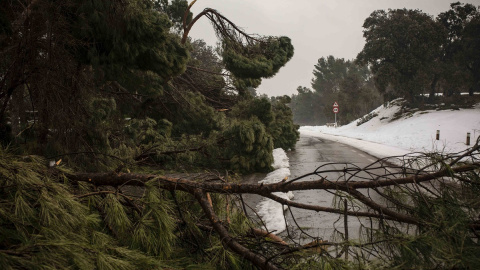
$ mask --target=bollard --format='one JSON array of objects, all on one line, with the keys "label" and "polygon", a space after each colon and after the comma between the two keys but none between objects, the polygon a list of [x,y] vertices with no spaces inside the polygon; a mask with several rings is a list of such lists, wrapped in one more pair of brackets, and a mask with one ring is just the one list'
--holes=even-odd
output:
[{"label": "bollard", "polygon": [[467,146],[470,145],[470,132],[467,132],[466,144]]},{"label": "bollard", "polygon": [[436,140],[439,140],[440,138],[440,130],[437,130],[436,135]]}]

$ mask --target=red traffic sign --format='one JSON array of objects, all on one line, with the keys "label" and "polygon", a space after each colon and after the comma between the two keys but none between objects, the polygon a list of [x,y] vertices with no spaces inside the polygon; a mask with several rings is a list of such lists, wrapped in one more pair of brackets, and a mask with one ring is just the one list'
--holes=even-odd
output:
[{"label": "red traffic sign", "polygon": [[333,107],[339,107],[338,103],[335,101],[333,105]]},{"label": "red traffic sign", "polygon": [[334,106],[333,111],[335,114],[339,112],[339,111],[338,107],[335,107]]}]

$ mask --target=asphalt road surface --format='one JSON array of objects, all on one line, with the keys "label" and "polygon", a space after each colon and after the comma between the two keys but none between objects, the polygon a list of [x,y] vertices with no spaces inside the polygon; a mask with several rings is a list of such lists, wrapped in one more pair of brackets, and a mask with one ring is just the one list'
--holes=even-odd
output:
[{"label": "asphalt road surface", "polygon": [[[287,152],[289,158],[291,174],[290,180],[314,171],[318,168],[322,166],[321,170],[341,170],[347,167],[357,166],[362,168],[371,164],[378,159],[350,146],[335,142],[315,137],[305,136],[301,136],[299,141],[297,142],[295,150]],[[291,213],[287,210],[287,215],[288,233],[295,238],[297,242],[304,243],[304,237],[308,237],[306,241],[311,241],[311,237],[318,237],[327,240],[336,240],[333,238],[335,230],[341,233],[345,233],[343,215],[321,212],[317,212],[295,208],[291,208]],[[343,205],[343,201],[334,201],[334,193],[321,190],[306,190],[304,191],[295,191],[293,200],[303,203],[331,207],[335,205]],[[348,217],[349,238],[358,238],[360,223],[355,217]],[[332,181],[344,179],[344,174],[340,172],[327,172],[320,175]],[[317,175],[304,178],[304,180],[311,180],[318,179]],[[302,230],[297,230],[298,226]]]},{"label": "asphalt road surface", "polygon": [[[376,158],[353,147],[332,141],[326,140],[320,138],[302,135],[296,145],[296,149],[286,152],[290,163],[291,179],[301,176],[314,171],[322,165],[325,170],[345,169],[347,163],[352,164],[355,166],[364,167],[376,161]],[[343,215],[299,209],[291,207],[291,211],[285,211],[288,226],[288,230],[280,234],[283,238],[288,234],[292,237],[294,241],[302,244],[312,240],[310,237],[317,237],[327,240],[339,240],[339,238],[334,239],[335,229],[342,233],[345,231],[344,224]],[[334,195],[328,191],[318,190],[306,190],[304,191],[295,191],[293,200],[297,202],[332,207],[334,203]],[[354,238],[358,238],[360,223],[355,217],[348,217],[348,227],[350,239]],[[343,179],[343,174],[338,172],[328,172],[320,175],[330,180]],[[249,195],[244,197],[250,206],[255,205],[261,200],[260,196],[254,195]],[[257,174],[247,177],[245,181],[250,182],[254,182],[263,179],[264,174]],[[319,179],[315,175],[301,180],[308,180]]]}]

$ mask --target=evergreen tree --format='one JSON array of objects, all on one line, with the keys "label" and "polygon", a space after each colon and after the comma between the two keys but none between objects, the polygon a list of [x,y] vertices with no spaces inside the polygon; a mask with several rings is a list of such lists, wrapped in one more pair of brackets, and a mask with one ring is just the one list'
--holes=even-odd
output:
[{"label": "evergreen tree", "polygon": [[[251,159],[247,157],[243,158],[238,157],[234,157],[233,160],[241,160],[240,164],[245,164],[242,169],[244,171],[251,171],[251,168],[257,168],[257,170],[266,171],[270,169],[270,163],[266,163],[259,157],[266,156],[270,161],[274,161],[270,155],[274,148],[282,148],[285,150],[293,149],[299,137],[298,128],[300,127],[293,124],[293,117],[291,109],[287,106],[292,100],[287,96],[275,98],[271,101],[265,97],[255,98],[251,97],[243,100],[234,107],[229,116],[241,121],[234,123],[226,138],[234,136],[229,142],[230,147],[227,148],[227,153],[231,152],[236,153],[235,149],[240,147],[244,151],[250,155]],[[240,166],[234,164],[237,162],[231,162],[235,166]],[[270,153],[267,157],[266,153]]]},{"label": "evergreen tree", "polygon": [[464,33],[464,40],[465,56],[467,68],[470,72],[470,81],[469,94],[472,96],[474,92],[480,92],[480,57],[478,53],[480,49],[480,11],[477,10],[474,18],[466,25]]},{"label": "evergreen tree", "polygon": [[290,105],[292,110],[293,115],[294,123],[301,125],[320,125],[329,122],[325,114],[324,104],[319,94],[306,87],[298,86],[297,89],[297,94],[292,95],[291,101]]},{"label": "evergreen tree", "polygon": [[272,134],[274,142],[274,148],[281,148],[287,151],[295,148],[295,145],[300,135],[298,131],[299,126],[294,124],[293,119],[293,114],[289,104],[291,104],[292,100],[291,98],[285,95],[280,97],[272,97],[272,109],[274,120],[269,123],[268,128],[269,133]]},{"label": "evergreen tree", "polygon": [[346,61],[342,58],[337,59],[331,55],[326,58],[322,57],[319,59],[317,63],[314,67],[312,83],[312,88],[317,92],[321,93],[321,95],[326,96],[340,91],[340,83],[347,75],[349,68],[352,64],[350,61]]},{"label": "evergreen tree", "polygon": [[442,84],[445,96],[450,96],[454,94],[458,94],[463,91],[467,91],[472,95],[474,91],[478,91],[479,85],[479,60],[477,52],[479,47],[478,37],[479,35],[479,21],[480,13],[474,5],[470,4],[463,4],[458,2],[450,4],[451,9],[438,15],[437,20],[446,30],[448,35],[445,41],[443,58],[443,62]]},{"label": "evergreen tree", "polygon": [[[17,18],[22,18],[22,6],[12,2],[10,9],[2,9],[2,20],[8,22],[2,31],[2,48],[17,47],[16,55],[4,58],[0,68],[7,76],[0,90],[2,129],[12,131],[1,138],[7,143],[26,144],[19,150],[27,152],[33,148],[35,152],[47,156],[61,156],[86,170],[103,170],[119,166],[123,162],[156,164],[168,169],[182,163],[187,167],[203,166],[216,168],[223,165],[208,160],[228,159],[220,149],[236,120],[225,113],[241,100],[237,94],[245,95],[248,85],[257,85],[263,77],[273,76],[292,56],[294,50],[287,37],[252,37],[238,30],[217,29],[223,43],[222,49],[225,59],[221,59],[215,50],[201,41],[181,40],[176,33],[194,25],[187,1],[67,1],[59,5],[47,0],[39,0],[31,3],[34,8],[24,25],[9,24]],[[245,57],[258,64],[244,66],[241,62],[230,61],[233,57]],[[214,20],[221,20],[233,24],[216,11],[208,9]],[[231,69],[233,84],[223,74],[224,69]],[[268,164],[262,167],[268,168],[270,149],[264,159],[255,162]],[[264,130],[275,118],[261,119]],[[259,60],[269,63],[266,70],[258,69]],[[13,35],[14,31],[29,31],[31,35]],[[23,66],[11,65],[24,57]],[[24,43],[30,46],[16,46]],[[3,56],[8,52],[1,50]]]},{"label": "evergreen tree", "polygon": [[[184,31],[181,43],[185,43],[189,32],[197,20],[204,16],[210,20],[217,36],[221,44],[220,52],[226,69],[234,76],[235,85],[240,94],[244,95],[249,87],[256,88],[261,82],[261,78],[269,78],[273,76],[290,60],[294,53],[294,49],[290,39],[284,36],[279,37],[267,36],[266,37],[249,35],[242,30],[232,22],[214,9],[206,8],[188,23],[184,23],[183,28]],[[190,8],[195,2],[194,0],[186,11],[188,12]]]},{"label": "evergreen tree", "polygon": [[[76,172],[118,174],[144,171],[173,170],[178,172],[214,169],[240,172],[271,171],[273,146],[292,148],[298,136],[286,106],[278,104],[274,106],[267,100],[251,98],[246,90],[248,85],[258,85],[261,78],[273,76],[293,56],[293,46],[287,37],[256,37],[248,44],[243,42],[250,36],[243,34],[236,40],[223,35],[220,55],[202,41],[182,40],[178,33],[193,21],[186,1],[65,1],[37,0],[31,1],[2,2],[0,9],[0,117],[1,141],[20,154],[38,154],[50,160],[32,157],[25,160],[0,151],[0,183],[2,190],[0,268],[15,268],[152,269],[165,267],[169,259],[191,255],[189,240],[197,242],[198,254],[181,263],[173,263],[177,269],[200,263],[206,266],[245,269],[245,260],[222,247],[222,240],[211,234],[199,231],[197,221],[203,216],[200,207],[191,209],[191,194],[184,196],[162,191],[156,179],[136,190],[130,186],[125,189],[109,185],[99,188],[95,185],[64,182],[57,172],[71,175],[72,171],[63,171],[60,162]],[[229,227],[244,235],[248,228],[243,213],[228,209],[227,214],[237,221]],[[214,206],[224,209],[227,198],[213,198]],[[44,166],[55,159],[54,170]],[[217,19],[227,20],[217,12]],[[245,62],[229,61],[237,58]]]},{"label": "evergreen tree", "polygon": [[373,83],[370,69],[365,65],[359,65],[350,60],[338,59],[333,56],[320,58],[314,68],[312,83],[312,87],[315,91],[314,94],[299,88],[299,93],[295,103],[294,117],[297,112],[307,111],[304,113],[311,116],[319,115],[323,118],[320,123],[324,124],[328,122],[333,122],[333,117],[332,107],[335,102],[341,106],[336,118],[338,123],[342,124],[346,124],[365,115],[382,103],[381,97]]},{"label": "evergreen tree", "polygon": [[[279,70],[282,67],[290,60],[293,55],[293,47],[291,44],[291,40],[287,37],[273,38],[275,37],[269,37],[262,40],[258,40],[254,45],[240,45],[240,43],[225,39],[223,44],[222,51],[223,60],[227,69],[236,77],[240,79],[254,79],[269,78],[275,75]],[[252,83],[251,87],[257,87],[258,85]]]},{"label": "evergreen tree", "polygon": [[394,89],[393,96],[387,96],[387,100],[396,97],[404,97],[411,101],[416,100],[419,95],[428,92],[434,79],[435,68],[441,52],[441,48],[446,34],[442,27],[428,15],[418,10],[397,9],[388,11],[378,10],[372,13],[365,21],[363,27],[365,28],[364,35],[367,42],[357,58],[358,63],[371,65],[377,87],[384,94],[390,86]]}]

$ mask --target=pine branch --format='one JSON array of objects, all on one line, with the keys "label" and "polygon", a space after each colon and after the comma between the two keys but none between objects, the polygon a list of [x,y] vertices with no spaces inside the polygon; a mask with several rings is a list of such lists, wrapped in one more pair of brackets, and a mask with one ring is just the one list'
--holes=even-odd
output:
[{"label": "pine branch", "polygon": [[307,209],[322,211],[344,213],[343,211],[316,206],[312,206],[286,201],[272,194],[272,192],[286,192],[290,191],[314,189],[321,190],[338,190],[346,192],[354,197],[375,211],[379,212],[379,214],[364,212],[347,211],[348,215],[390,219],[413,224],[420,224],[421,222],[414,217],[394,211],[377,203],[360,192],[357,189],[384,187],[424,182],[446,176],[450,176],[452,172],[457,173],[471,171],[480,168],[480,164],[476,163],[442,170],[435,173],[429,173],[402,178],[373,181],[342,181],[332,182],[322,178],[318,180],[299,182],[283,182],[272,184],[245,184],[216,182],[216,183],[192,180],[149,174],[115,173],[116,172],[104,173],[94,173],[72,174],[66,176],[72,180],[89,182],[98,186],[104,185],[111,186],[119,186],[128,183],[131,185],[143,186],[146,182],[153,180],[158,181],[159,188],[167,190],[179,190],[188,192],[192,194],[198,189],[213,193],[232,194],[232,193],[239,194],[247,193],[256,194],[273,199],[281,203]]},{"label": "pine branch", "polygon": [[184,31],[181,42],[183,44],[185,44],[189,33],[194,24],[203,16],[205,16],[210,19],[210,20],[214,26],[217,36],[222,39],[228,39],[237,42],[241,42],[242,39],[244,39],[248,42],[253,41],[258,42],[262,42],[262,41],[246,33],[232,22],[218,12],[216,9],[206,8],[196,16],[192,20],[187,26],[186,23],[186,17],[188,13],[191,6],[185,12],[183,29]]},{"label": "pine branch", "polygon": [[118,173],[87,173],[65,174],[70,180],[78,181],[89,182],[99,186],[103,185],[114,186],[118,186],[134,180],[130,185],[142,186],[147,182],[153,179],[158,180],[160,188],[168,190],[179,190],[191,192],[194,189],[202,189],[214,193],[218,193],[229,194],[234,193],[238,194],[245,193],[257,194],[265,196],[273,192],[283,192],[314,189],[323,190],[341,190],[349,193],[351,190],[373,188],[392,186],[425,182],[442,177],[449,176],[453,173],[458,173],[472,171],[480,168],[480,162],[447,169],[443,169],[434,173],[426,173],[421,175],[401,178],[373,181],[339,181],[333,182],[321,177],[317,180],[289,183],[291,182],[282,182],[271,184],[214,183],[202,183],[197,181],[152,174]]},{"label": "pine branch", "polygon": [[[315,205],[311,205],[300,203],[282,198],[273,194],[264,195],[264,196],[284,205],[286,205],[302,209],[317,211],[340,214],[344,214],[346,212],[340,209],[334,208]],[[387,216],[380,214],[368,212],[354,211],[347,211],[347,214],[351,216],[362,217],[368,217],[382,219],[388,219],[400,221],[400,220]]]},{"label": "pine branch", "polygon": [[223,244],[232,250],[246,259],[250,261],[255,265],[261,269],[270,269],[274,270],[279,268],[265,259],[265,257],[259,255],[246,248],[240,244],[233,238],[229,234],[225,227],[221,223],[215,213],[213,208],[208,201],[207,197],[204,191],[200,189],[194,189],[194,194],[206,215],[215,230],[220,236]]}]

